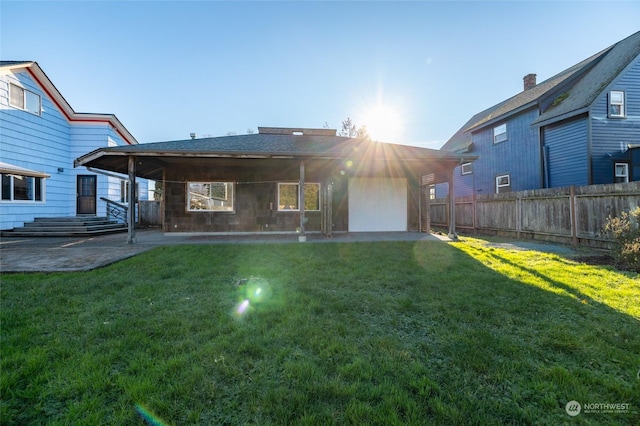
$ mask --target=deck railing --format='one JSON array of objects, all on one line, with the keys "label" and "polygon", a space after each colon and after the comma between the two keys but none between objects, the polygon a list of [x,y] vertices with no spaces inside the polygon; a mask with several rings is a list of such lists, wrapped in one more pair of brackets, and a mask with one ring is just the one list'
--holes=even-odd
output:
[{"label": "deck railing", "polygon": [[128,206],[124,205],[104,197],[99,197],[102,201],[106,202],[107,206],[106,207],[107,218],[116,220],[127,224]]}]

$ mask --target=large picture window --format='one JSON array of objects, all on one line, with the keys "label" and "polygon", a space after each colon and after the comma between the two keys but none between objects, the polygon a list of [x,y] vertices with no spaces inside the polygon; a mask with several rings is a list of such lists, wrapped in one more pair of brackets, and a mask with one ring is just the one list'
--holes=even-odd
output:
[{"label": "large picture window", "polygon": [[209,211],[230,212],[234,211],[234,186],[233,182],[187,182],[187,211]]},{"label": "large picture window", "polygon": [[[278,183],[278,211],[300,211],[300,200],[299,183]],[[320,211],[320,183],[305,183],[304,188],[305,202],[304,211]]]},{"label": "large picture window", "polygon": [[2,201],[9,201],[20,202],[27,201],[40,202],[44,201],[44,179],[40,177],[34,177],[10,174],[2,174],[1,177],[2,182],[1,193],[1,197]]}]

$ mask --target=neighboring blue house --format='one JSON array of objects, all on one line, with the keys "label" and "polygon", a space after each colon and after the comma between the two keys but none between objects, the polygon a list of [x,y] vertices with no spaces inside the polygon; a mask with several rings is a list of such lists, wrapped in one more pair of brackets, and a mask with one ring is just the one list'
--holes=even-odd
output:
[{"label": "neighboring blue house", "polygon": [[[84,168],[74,169],[73,159],[95,149],[112,146],[135,145],[137,141],[113,114],[78,113],[73,110],[36,62],[26,61],[0,61],[0,173],[2,182],[0,204],[0,230],[6,230],[19,227],[37,217],[106,216],[106,203],[99,198],[103,197],[127,205],[126,177],[109,176]],[[140,180],[137,185],[141,199],[146,199],[148,181]]]},{"label": "neighboring blue house", "polygon": [[[455,196],[546,188],[636,181],[640,180],[640,69],[640,31],[543,82],[536,84],[536,74],[525,75],[523,92],[473,116],[441,149],[448,152],[469,153],[479,156],[477,161],[459,166],[455,172]],[[438,199],[447,193],[447,183],[435,187],[435,195]]]}]

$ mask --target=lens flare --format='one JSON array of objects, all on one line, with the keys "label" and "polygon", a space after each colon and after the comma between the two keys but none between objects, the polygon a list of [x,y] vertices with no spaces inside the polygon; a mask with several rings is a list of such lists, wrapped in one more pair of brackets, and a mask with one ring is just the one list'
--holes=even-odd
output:
[{"label": "lens flare", "polygon": [[268,299],[271,295],[271,287],[266,279],[257,277],[252,277],[247,279],[242,279],[237,282],[243,283],[239,287],[239,302],[235,307],[233,313],[238,317],[245,317],[250,311],[254,311],[258,305]]},{"label": "lens flare", "polygon": [[236,313],[240,315],[242,315],[248,310],[250,303],[250,302],[247,298],[240,303],[236,309]]},{"label": "lens flare", "polygon": [[135,409],[138,414],[145,422],[145,424],[152,426],[165,426],[166,424],[147,408],[140,404],[136,404]]}]

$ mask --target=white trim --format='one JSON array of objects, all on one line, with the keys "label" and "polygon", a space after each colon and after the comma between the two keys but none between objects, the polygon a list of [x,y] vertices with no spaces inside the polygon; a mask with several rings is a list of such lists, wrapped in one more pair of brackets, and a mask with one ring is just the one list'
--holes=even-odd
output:
[{"label": "white trim", "polygon": [[[611,90],[608,95],[608,117],[613,118],[622,118],[626,117],[625,98],[625,92],[617,90]],[[616,113],[612,112],[612,108],[614,105],[620,107],[620,112]],[[614,102],[614,94],[620,96],[620,99]]]},{"label": "white trim", "polygon": [[[17,84],[9,83],[9,106],[16,109],[24,111],[37,116],[41,116],[42,108],[42,100],[40,95]],[[11,94],[13,87],[22,91],[22,106],[16,105],[11,102],[12,98]],[[36,110],[32,110],[28,108],[28,95],[34,96],[37,100],[38,105]]]},{"label": "white trim", "polygon": [[[473,173],[473,163],[471,162],[461,163],[461,175],[469,175]],[[465,166],[470,166],[471,170],[467,170],[465,173]]]},{"label": "white trim", "polygon": [[[186,202],[185,208],[188,213],[235,213],[235,181],[187,181],[185,184],[186,196]],[[232,192],[230,197],[226,194],[228,202],[229,198],[231,203],[230,209],[190,209],[191,202],[191,198],[189,189],[189,185],[194,184],[199,184],[204,185],[214,183],[221,183],[225,184],[225,191],[229,191],[227,185],[231,184],[231,192]],[[208,199],[211,200],[210,195],[209,195]]]},{"label": "white trim", "polygon": [[[508,140],[507,127],[507,125],[508,124],[504,123],[494,127],[493,128],[492,132],[493,136],[493,144],[497,144],[505,141]],[[502,131],[502,128],[504,128],[504,131]]]},{"label": "white trim", "polygon": [[[510,178],[510,174],[502,174],[504,175],[499,175],[495,177],[495,191],[496,193],[500,193],[500,188],[510,188],[511,186]],[[499,180],[502,178],[506,178],[505,177],[507,178],[507,184],[499,184]]]},{"label": "white trim", "polygon": [[[625,162],[618,162],[614,163],[614,182],[616,183],[628,183],[629,181],[629,164]],[[618,166],[624,166],[624,174],[618,174],[618,169],[617,171]],[[615,182],[617,178],[624,178],[624,182]]]},{"label": "white trim", "polygon": [[[300,197],[300,186],[298,181],[284,181],[277,183],[277,197],[276,204],[278,212],[293,212],[300,211],[300,205],[299,207]],[[294,185],[298,186],[298,194],[297,201],[298,205],[297,208],[292,208],[286,209],[280,207],[280,189],[281,185]],[[321,205],[322,199],[321,194],[322,188],[321,184],[317,182],[305,182],[303,186],[312,185],[318,185],[318,197],[317,199],[318,209],[313,209],[311,210],[305,209],[305,212],[317,212],[323,210]]]}]

